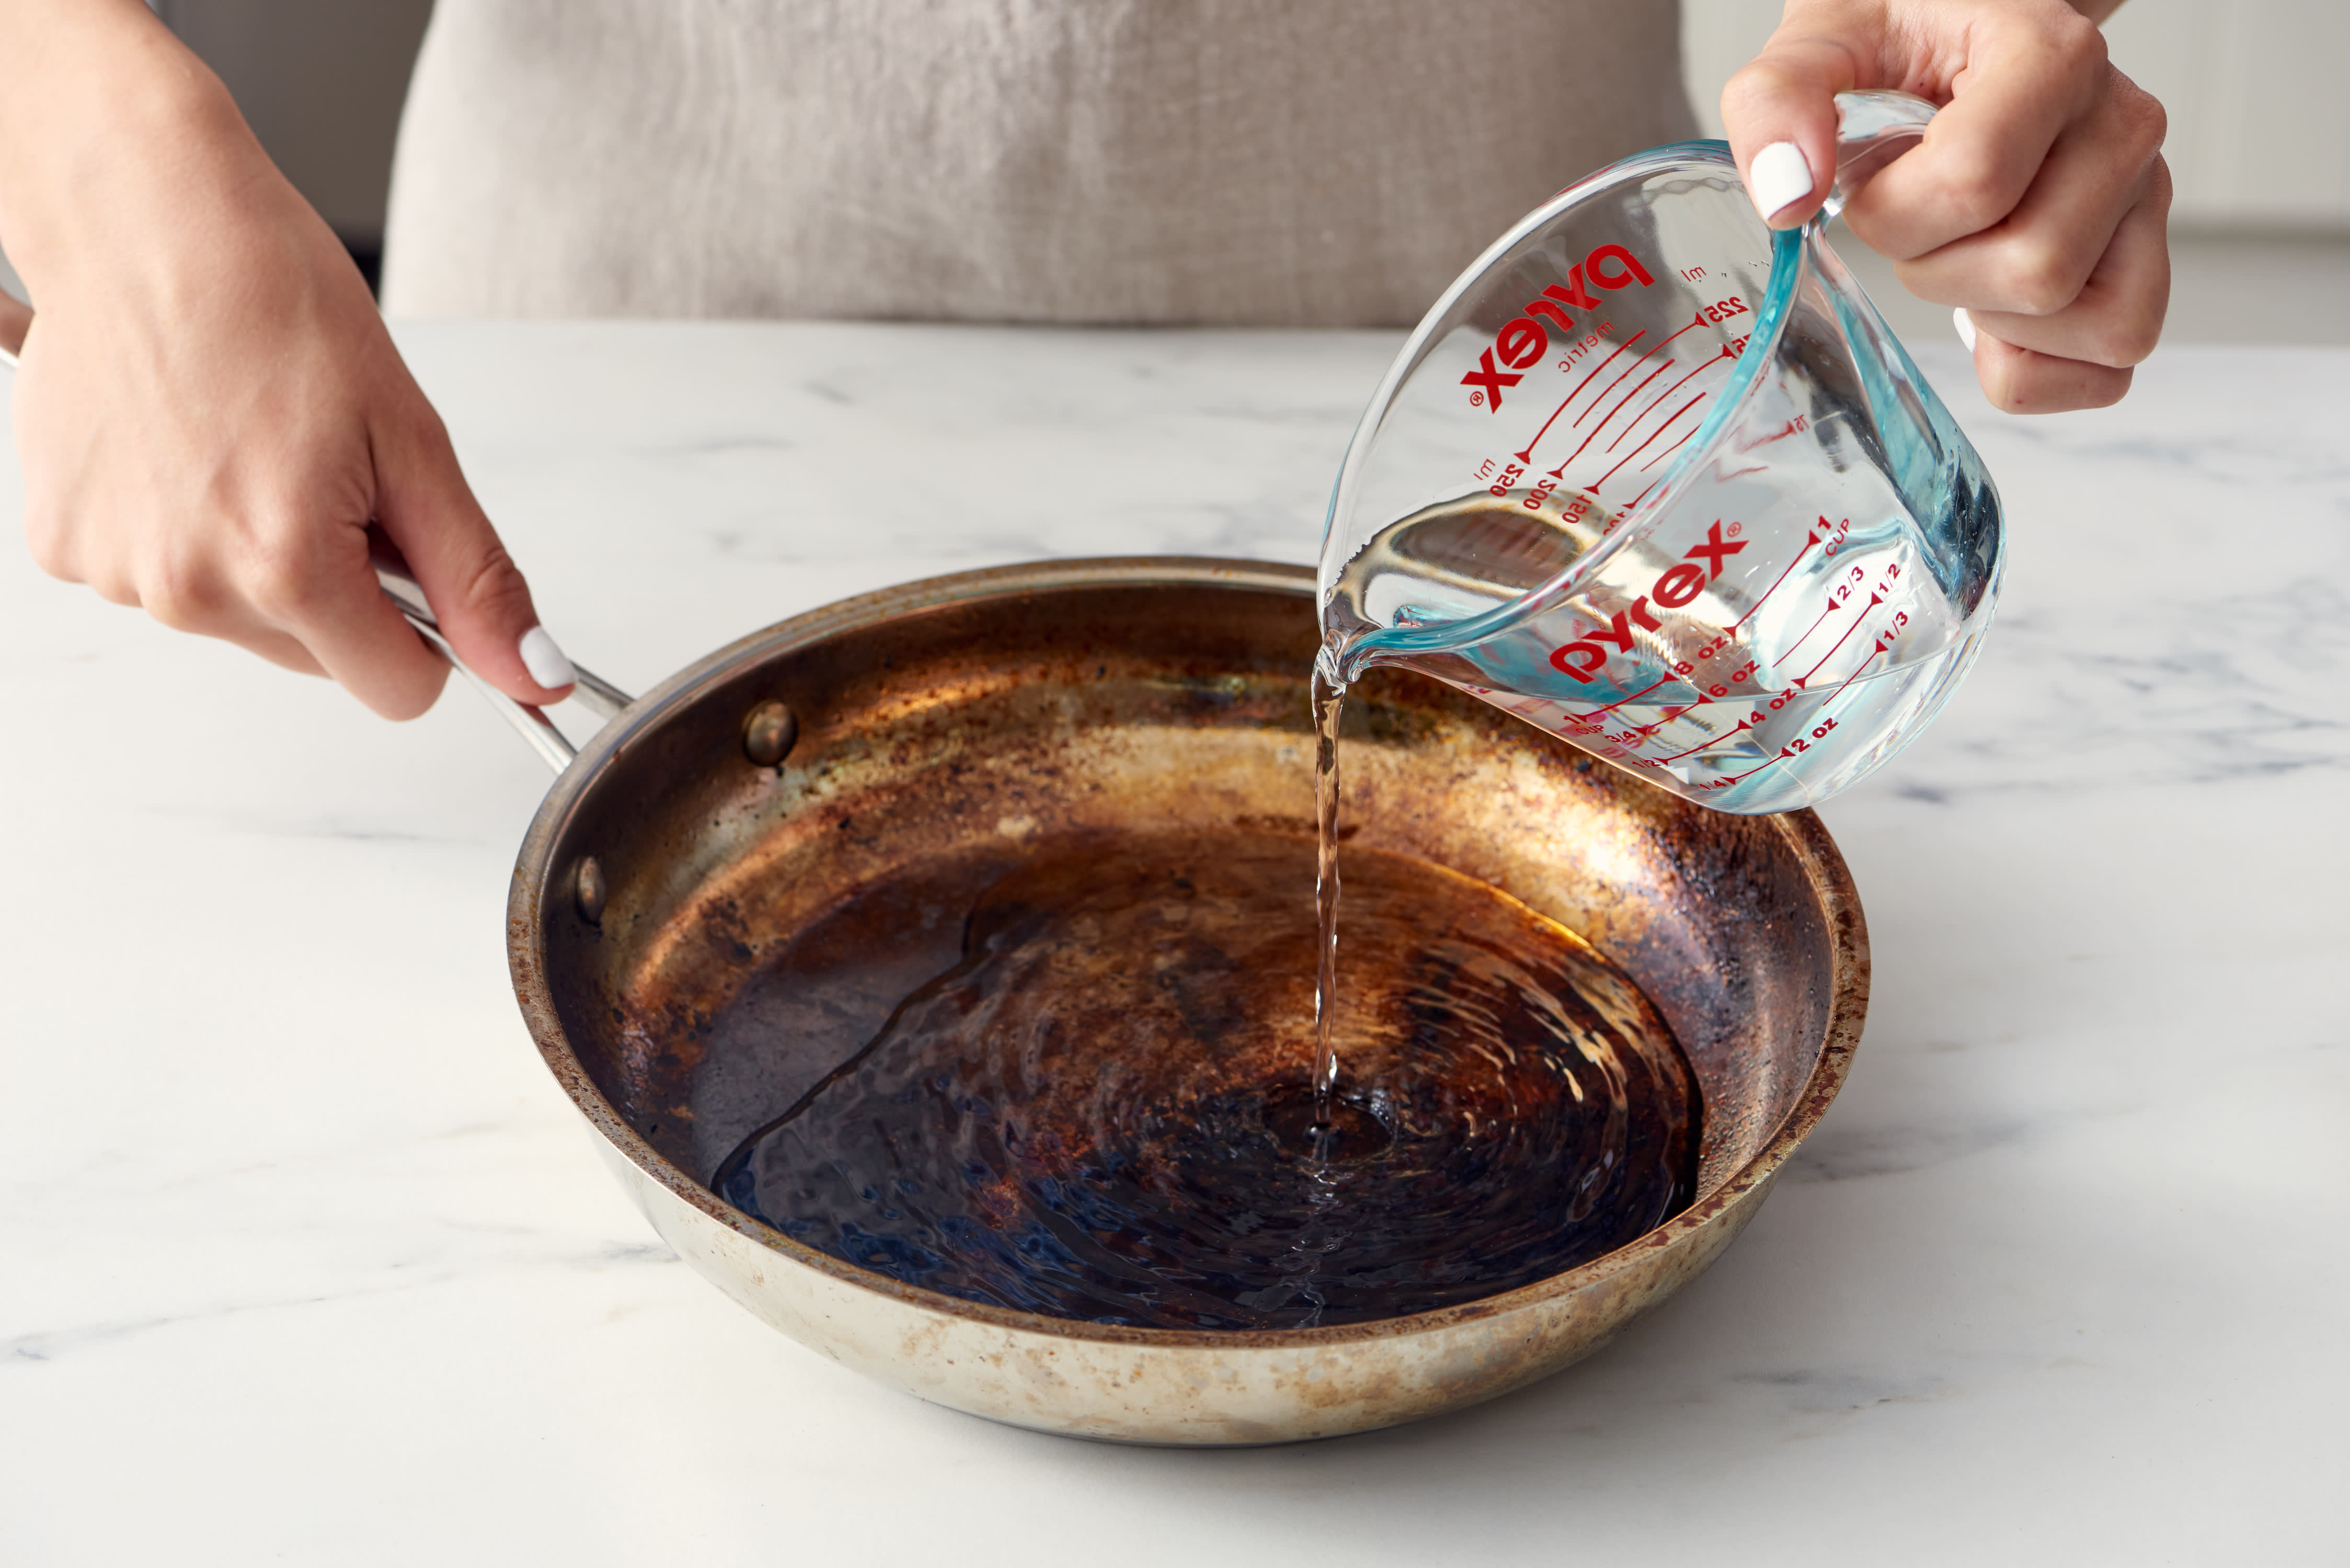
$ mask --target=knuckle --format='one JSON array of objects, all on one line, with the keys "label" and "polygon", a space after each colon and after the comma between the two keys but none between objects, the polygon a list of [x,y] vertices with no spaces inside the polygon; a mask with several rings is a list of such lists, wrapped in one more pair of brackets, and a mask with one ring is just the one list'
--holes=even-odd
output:
[{"label": "knuckle", "polygon": [[2120,89],[2116,94],[2116,109],[2126,133],[2133,145],[2150,157],[2165,143],[2168,129],[2168,113],[2161,101],[2116,72]]},{"label": "knuckle", "polygon": [[204,633],[221,624],[225,597],[211,575],[194,569],[183,562],[164,563],[135,593],[134,598],[158,623],[179,632]]},{"label": "knuckle", "polygon": [[414,406],[404,412],[403,420],[406,441],[413,449],[436,460],[454,461],[454,448],[445,422],[436,409],[419,397]]},{"label": "knuckle", "polygon": [[166,589],[151,588],[136,597],[150,617],[166,628],[182,633],[202,633],[204,617],[193,606]]},{"label": "knuckle", "polygon": [[269,622],[282,628],[306,623],[317,609],[326,593],[321,559],[298,530],[277,533],[257,544],[246,564],[243,587],[247,601]]},{"label": "knuckle", "polygon": [[2074,77],[2101,75],[2109,66],[2109,50],[2101,28],[2068,5],[2048,14],[2043,46],[2058,67]]},{"label": "knuckle", "polygon": [[2095,355],[2096,362],[2111,368],[2125,369],[2144,362],[2154,351],[2159,341],[2160,320],[2134,319],[2107,325],[2096,335]]},{"label": "knuckle", "polygon": [[2013,189],[2011,178],[1985,153],[1963,152],[1948,161],[1940,171],[1939,205],[1963,225],[1963,233],[1979,233],[2006,217],[2020,192]]},{"label": "knuckle", "polygon": [[61,509],[49,505],[28,504],[24,522],[28,550],[36,566],[50,576],[68,582],[78,580],[79,576],[71,530]]},{"label": "knuckle", "polygon": [[2023,246],[2011,254],[2002,269],[2002,290],[2006,301],[2004,307],[2022,316],[2047,317],[2067,308],[2079,296],[2087,272],[2071,258],[2051,245]]},{"label": "knuckle", "polygon": [[1725,82],[1720,103],[1727,115],[1752,110],[1783,95],[1792,88],[1789,70],[1767,55],[1752,60],[1734,72]]},{"label": "knuckle", "polygon": [[1727,78],[1718,104],[1734,140],[1742,130],[1776,124],[1783,134],[1794,129],[1789,118],[1803,119],[1802,106],[1823,99],[1821,64],[1815,48],[1781,47],[1774,38],[1773,44]]},{"label": "knuckle", "polygon": [[502,620],[517,614],[527,615],[530,601],[526,583],[501,541],[490,539],[480,560],[466,573],[460,588],[460,600],[468,613],[484,619]]}]

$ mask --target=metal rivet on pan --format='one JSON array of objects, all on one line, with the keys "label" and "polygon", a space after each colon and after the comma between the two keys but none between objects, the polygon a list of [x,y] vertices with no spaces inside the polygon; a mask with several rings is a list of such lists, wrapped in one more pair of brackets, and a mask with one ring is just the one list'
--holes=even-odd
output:
[{"label": "metal rivet on pan", "polygon": [[580,915],[591,924],[598,924],[605,908],[607,890],[604,875],[597,859],[592,857],[582,857],[577,863],[574,877],[575,902]]},{"label": "metal rivet on pan", "polygon": [[779,701],[770,701],[752,709],[743,724],[743,748],[750,760],[763,767],[777,766],[790,753],[796,741],[797,721],[790,707]]}]

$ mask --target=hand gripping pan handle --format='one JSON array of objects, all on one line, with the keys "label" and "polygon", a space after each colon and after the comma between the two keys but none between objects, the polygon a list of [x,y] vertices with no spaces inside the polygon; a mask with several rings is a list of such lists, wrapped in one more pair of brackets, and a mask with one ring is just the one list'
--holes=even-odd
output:
[{"label": "hand gripping pan handle", "polygon": [[[441,630],[421,589],[402,563],[379,552],[370,559],[382,589],[424,641],[442,656],[556,773],[564,771],[577,750],[539,707],[519,702],[501,692],[458,658]],[[632,701],[628,694],[576,663],[573,698],[603,721],[618,716]]]},{"label": "hand gripping pan handle", "polygon": [[[379,549],[371,560],[382,589],[421,637],[463,675],[555,771],[560,773],[576,755],[577,749],[540,708],[514,701],[490,684],[458,658],[440,628],[421,588],[397,557]],[[14,371],[34,317],[29,307],[0,290],[0,367]],[[576,664],[574,698],[602,720],[616,717],[632,700],[627,693]]]}]

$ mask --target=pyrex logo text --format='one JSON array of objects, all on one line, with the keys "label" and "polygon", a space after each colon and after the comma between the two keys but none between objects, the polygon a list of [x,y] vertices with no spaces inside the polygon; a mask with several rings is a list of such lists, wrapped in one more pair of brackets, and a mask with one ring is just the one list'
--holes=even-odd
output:
[{"label": "pyrex logo text", "polygon": [[1648,591],[1587,637],[1568,643],[1554,651],[1550,660],[1555,670],[1586,685],[1608,659],[1610,645],[1627,654],[1635,650],[1634,625],[1651,631],[1661,629],[1661,624],[1648,609],[1651,597],[1662,608],[1679,608],[1694,601],[1709,583],[1721,576],[1726,558],[1745,549],[1745,541],[1725,539],[1721,520],[1713,522],[1705,539],[1686,551],[1684,558],[1661,574]]},{"label": "pyrex logo text", "polygon": [[1504,388],[1514,387],[1523,379],[1520,373],[1538,362],[1549,346],[1548,333],[1537,317],[1548,317],[1564,333],[1575,326],[1565,306],[1596,310],[1601,302],[1586,286],[1586,277],[1604,290],[1618,290],[1636,280],[1644,286],[1653,284],[1653,277],[1632,253],[1617,244],[1598,245],[1570,272],[1567,286],[1546,286],[1543,296],[1527,303],[1522,315],[1504,324],[1496,334],[1493,344],[1482,352],[1479,368],[1463,376],[1461,384],[1471,388],[1471,401],[1499,412]]}]

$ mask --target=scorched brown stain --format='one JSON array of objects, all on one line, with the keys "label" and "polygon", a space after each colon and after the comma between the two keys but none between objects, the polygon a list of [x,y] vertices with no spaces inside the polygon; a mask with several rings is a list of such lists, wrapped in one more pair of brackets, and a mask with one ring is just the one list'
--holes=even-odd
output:
[{"label": "scorched brown stain", "polygon": [[1067,1317],[1166,1327],[1260,1329],[1366,1321],[1471,1302],[1543,1279],[1631,1241],[1687,1205],[1693,1189],[1699,1131],[1695,1078],[1663,1021],[1630,981],[1565,929],[1481,883],[1404,856],[1357,848],[1348,853],[1336,1106],[1318,1158],[1313,1085],[1314,860],[1308,839],[1245,830],[1162,836],[1082,836],[1035,845],[1022,864],[970,893],[960,961],[910,992],[875,1036],[835,1043],[839,1065],[743,1140],[715,1173],[721,1196],[808,1244],[893,1278],[968,1299]]}]

